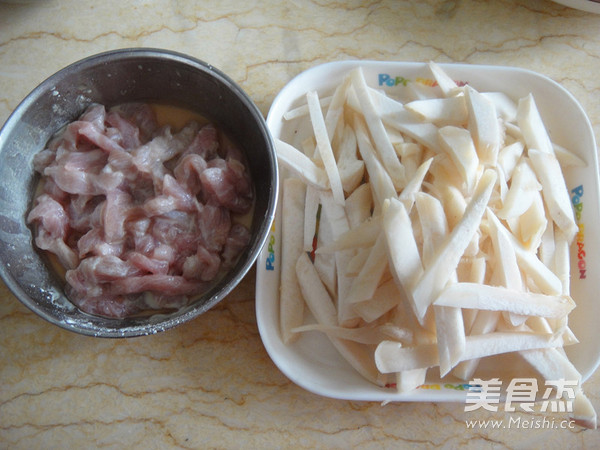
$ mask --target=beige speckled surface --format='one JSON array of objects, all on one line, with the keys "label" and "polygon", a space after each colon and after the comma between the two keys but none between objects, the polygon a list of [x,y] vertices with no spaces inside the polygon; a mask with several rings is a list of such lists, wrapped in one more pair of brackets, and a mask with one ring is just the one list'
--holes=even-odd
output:
[{"label": "beige speckled surface", "polygon": [[[600,432],[580,429],[467,429],[464,419],[531,419],[532,414],[465,412],[462,404],[387,404],[352,402],[320,398],[292,384],[276,369],[262,346],[254,314],[254,270],[222,304],[191,323],[158,335],[126,340],[100,340],[73,334],[46,323],[24,307],[0,283],[0,448],[303,448],[326,447],[396,448],[417,444],[427,447],[506,448],[599,448]],[[18,102],[44,78],[66,65],[91,54],[115,48],[147,46],[177,50],[210,62],[239,82],[266,115],[274,96],[293,76],[318,63],[347,59],[457,62],[519,66],[540,72],[562,84],[579,100],[589,116],[598,141],[600,133],[600,16],[573,10],[545,0],[365,1],[296,0],[292,1],[177,0],[96,1],[86,0],[42,0],[26,4],[0,4],[0,123],[4,122]],[[584,387],[596,409],[600,409],[600,372],[596,372]]]}]

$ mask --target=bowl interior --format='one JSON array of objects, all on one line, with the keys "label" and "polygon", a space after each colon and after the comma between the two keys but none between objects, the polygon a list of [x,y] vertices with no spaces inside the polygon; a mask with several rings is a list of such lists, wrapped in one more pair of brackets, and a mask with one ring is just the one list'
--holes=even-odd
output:
[{"label": "bowl interior", "polygon": [[[85,334],[110,337],[143,335],[164,330],[190,319],[210,308],[231,291],[253,264],[268,232],[274,213],[277,188],[277,167],[272,142],[261,114],[247,95],[228,77],[210,65],[177,53],[150,49],[135,49],[103,53],[72,64],[44,81],[17,107],[0,133],[0,273],[8,287],[27,306],[52,323]],[[34,248],[31,232],[25,221],[38,179],[32,168],[32,157],[44,148],[50,137],[63,126],[77,118],[92,102],[109,106],[136,101],[161,102],[194,110],[216,124],[245,150],[255,187],[256,198],[251,230],[252,238],[249,246],[241,256],[235,268],[222,280],[192,305],[168,316],[162,315],[133,319],[111,319],[91,316],[79,311],[64,296],[62,282],[49,268],[44,256]]]}]

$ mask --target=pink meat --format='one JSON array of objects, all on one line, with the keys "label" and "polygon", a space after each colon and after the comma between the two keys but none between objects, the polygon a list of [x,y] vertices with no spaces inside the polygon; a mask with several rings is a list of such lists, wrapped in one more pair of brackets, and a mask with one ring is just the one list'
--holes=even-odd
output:
[{"label": "pink meat", "polygon": [[221,259],[218,254],[209,252],[208,250],[203,247],[198,247],[197,253],[186,258],[183,264],[183,276],[188,279],[194,280],[209,281],[213,280],[218,275],[221,264]]},{"label": "pink meat", "polygon": [[170,127],[158,127],[152,108],[147,105],[131,104],[108,110],[100,105],[91,106],[79,119],[65,127],[34,160],[34,167],[43,177],[43,191],[36,199],[27,219],[36,226],[36,246],[55,254],[66,268],[67,296],[83,311],[110,317],[125,317],[150,309],[170,309],[184,306],[234,264],[250,239],[250,232],[242,225],[233,223],[234,214],[248,212],[254,199],[251,181],[241,150],[222,136],[212,124],[201,126],[193,121],[174,134]]},{"label": "pink meat", "polygon": [[121,279],[125,279],[139,274],[141,271],[131,264],[121,260],[118,256],[112,255],[107,255],[103,256],[93,256],[82,259],[76,269],[67,270],[65,277],[72,291],[76,293],[78,297],[97,297],[103,294],[109,284]]},{"label": "pink meat", "polygon": [[102,215],[105,204],[105,200],[102,196],[82,195],[74,195],[70,197],[70,201],[67,205],[67,209],[70,221],[70,226],[75,230],[84,233],[91,229],[99,229],[102,225]]},{"label": "pink meat", "polygon": [[191,295],[198,294],[206,285],[199,282],[188,280],[182,276],[178,276],[157,274],[148,274],[150,275],[137,276],[122,278],[114,281],[111,286],[111,291],[116,295],[125,295],[150,291],[166,293],[170,295]]},{"label": "pink meat", "polygon": [[108,242],[105,238],[100,228],[93,228],[77,240],[77,248],[80,259],[90,255],[101,256],[109,256],[107,255],[117,256],[122,255],[124,246],[122,242]]},{"label": "pink meat", "polygon": [[77,269],[67,272],[67,277],[77,277],[99,283],[113,281],[129,277],[140,273],[139,269],[123,260],[119,256],[111,255],[106,255],[102,256],[96,256],[83,259],[80,263]]},{"label": "pink meat", "polygon": [[151,257],[157,260],[167,261],[170,265],[176,258],[175,249],[169,245],[163,244],[157,244],[152,250],[150,254]]},{"label": "pink meat", "polygon": [[125,148],[135,148],[141,145],[139,128],[121,115],[118,111],[111,111],[106,116],[106,122],[118,132],[117,138],[121,146]]},{"label": "pink meat", "polygon": [[61,189],[52,178],[45,178],[43,181],[43,193],[48,195],[52,198],[62,203],[66,203],[69,198],[69,194]]},{"label": "pink meat", "polygon": [[157,240],[153,235],[137,235],[132,238],[134,243],[133,247],[135,251],[145,254],[151,254],[161,244]]},{"label": "pink meat", "polygon": [[63,166],[69,169],[82,171],[97,174],[101,171],[106,164],[107,160],[107,154],[101,150],[91,150],[82,152],[78,151],[62,152],[60,156],[56,161],[57,165]]},{"label": "pink meat", "polygon": [[217,151],[219,147],[218,134],[217,129],[211,124],[207,124],[201,128],[199,132],[195,136],[186,150],[184,154],[195,154],[200,156],[205,160],[209,160],[215,158],[217,155]]},{"label": "pink meat", "polygon": [[207,164],[205,160],[202,156],[195,154],[189,154],[182,157],[173,172],[175,177],[180,184],[184,186],[187,191],[196,196],[200,193],[201,189],[200,174],[207,168]]},{"label": "pink meat", "polygon": [[29,212],[27,220],[29,223],[38,222],[40,229],[43,229],[47,235],[53,238],[59,238],[64,239],[68,233],[69,227],[69,218],[62,204],[45,193],[36,198],[36,206]]},{"label": "pink meat", "polygon": [[143,103],[129,103],[115,108],[115,110],[121,114],[125,119],[129,121],[138,128],[140,141],[143,144],[150,140],[153,135],[158,128],[158,125],[155,114],[151,106]]},{"label": "pink meat", "polygon": [[184,152],[194,138],[195,133],[197,133],[198,127],[192,123],[188,125],[176,134],[172,134],[170,127],[163,127],[153,139],[145,144],[131,151],[132,161],[136,169],[146,177],[150,177],[153,181],[156,189],[160,190],[162,186],[162,181],[165,175],[171,172],[171,168],[169,162]]},{"label": "pink meat", "polygon": [[49,236],[44,229],[40,229],[35,239],[35,243],[40,249],[45,250],[55,255],[63,267],[70,269],[76,267],[79,261],[79,259],[76,253],[71,246],[66,243],[63,239]]},{"label": "pink meat", "polygon": [[222,253],[223,263],[225,267],[232,267],[235,263],[244,249],[248,246],[251,237],[248,229],[244,226],[240,224],[234,224],[231,229],[224,246],[223,252]]},{"label": "pink meat", "polygon": [[181,186],[171,175],[168,174],[163,177],[162,194],[148,200],[144,205],[144,211],[150,216],[163,215],[175,210],[180,211],[196,211],[198,203],[196,197]]},{"label": "pink meat", "polygon": [[228,236],[231,225],[231,219],[230,212],[222,207],[208,204],[203,206],[200,212],[198,224],[198,228],[202,240],[202,244],[210,251],[220,252]]},{"label": "pink meat", "polygon": [[121,241],[125,236],[125,222],[133,208],[130,195],[117,189],[113,189],[106,193],[106,202],[103,211],[103,220],[104,238],[110,242]]},{"label": "pink meat", "polygon": [[127,255],[127,259],[132,265],[146,273],[157,274],[167,274],[169,269],[169,261],[167,260],[152,258],[145,255],[141,253],[133,251]]},{"label": "pink meat", "polygon": [[197,210],[198,201],[195,196],[181,185],[178,182],[172,175],[167,174],[164,178],[162,192],[164,196],[175,198],[176,204],[176,209],[184,211],[193,211]]},{"label": "pink meat", "polygon": [[105,124],[106,116],[106,110],[104,106],[99,104],[96,104],[89,107],[82,115],[79,120],[83,122],[88,122],[99,128],[103,128]]},{"label": "pink meat", "polygon": [[106,130],[97,126],[95,123],[89,122],[82,122],[82,124],[78,131],[79,135],[87,139],[87,140],[98,148],[103,150],[109,154],[113,153],[120,154],[124,153],[125,151],[118,142],[107,135]]},{"label": "pink meat", "polygon": [[52,163],[53,163],[56,157],[56,152],[49,149],[45,149],[35,155],[33,160],[34,170],[39,173],[43,173],[44,169]]},{"label": "pink meat", "polygon": [[253,194],[249,183],[246,178],[245,169],[238,160],[233,160],[227,161],[220,159],[213,159],[209,164],[206,170],[203,171],[200,178],[205,195],[205,198],[215,201],[235,213],[242,214],[248,212],[251,207],[253,199]]},{"label": "pink meat", "polygon": [[158,248],[165,248],[161,246],[168,246],[173,250],[171,268],[171,273],[181,273],[184,261],[189,256],[195,253],[198,246],[201,245],[201,237],[198,232],[195,222],[195,215],[178,212],[173,212],[166,216],[154,217],[151,233],[154,240],[154,247],[150,250],[153,252]]},{"label": "pink meat", "polygon": [[44,171],[44,176],[52,178],[55,184],[63,191],[70,194],[97,195],[102,194],[102,191],[96,186],[94,174],[71,168],[65,166],[54,165],[47,167]]},{"label": "pink meat", "polygon": [[125,318],[139,313],[144,309],[142,299],[134,298],[130,298],[123,296],[112,296],[110,293],[102,291],[101,294],[95,297],[91,296],[80,296],[68,288],[67,293],[72,302],[83,311],[89,314],[114,318]]}]

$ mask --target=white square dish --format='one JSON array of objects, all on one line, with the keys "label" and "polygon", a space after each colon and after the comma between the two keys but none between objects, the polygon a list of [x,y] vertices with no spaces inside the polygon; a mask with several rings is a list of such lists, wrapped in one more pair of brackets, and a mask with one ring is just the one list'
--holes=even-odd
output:
[{"label": "white square dish", "polygon": [[[506,67],[456,64],[439,64],[455,80],[469,84],[479,91],[501,91],[516,100],[532,92],[551,139],[557,144],[567,148],[587,162],[587,166],[565,170],[565,179],[573,202],[578,205],[577,222],[581,229],[571,249],[571,295],[578,305],[570,315],[569,324],[581,343],[566,348],[567,355],[586,380],[600,364],[600,341],[595,334],[596,318],[600,312],[600,305],[595,294],[600,276],[600,263],[597,258],[600,248],[600,233],[594,225],[600,223],[598,166],[595,138],[588,118],[576,99],[560,85],[545,76],[523,69]],[[266,245],[257,260],[256,309],[258,326],[265,348],[276,365],[290,380],[309,391],[327,397],[351,400],[380,401],[448,401],[463,402],[466,397],[466,384],[457,380],[441,379],[430,369],[426,384],[412,392],[400,394],[394,389],[379,387],[362,378],[338,354],[325,335],[314,332],[304,333],[300,339],[291,345],[285,345],[281,339],[279,329],[279,285],[281,240],[280,231],[281,217],[278,211]],[[296,127],[297,123],[283,120],[284,113],[304,102],[305,94],[311,90],[316,90],[320,96],[330,95],[346,74],[355,67],[361,66],[368,86],[384,90],[393,97],[409,83],[424,82],[432,78],[426,63],[362,61],[345,61],[319,65],[302,73],[289,82],[274,100],[267,118],[267,124],[274,138],[290,141],[293,136],[296,140],[308,131]],[[490,359],[490,365],[483,368],[483,372],[502,379],[496,360]],[[511,366],[511,374],[515,374],[514,359],[502,366]],[[576,196],[572,190],[581,186],[582,195]],[[523,366],[523,376],[532,376],[527,368]]]}]

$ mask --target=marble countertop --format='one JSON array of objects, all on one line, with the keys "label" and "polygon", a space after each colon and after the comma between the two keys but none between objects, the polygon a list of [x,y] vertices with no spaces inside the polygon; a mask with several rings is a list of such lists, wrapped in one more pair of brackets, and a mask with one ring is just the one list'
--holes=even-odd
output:
[{"label": "marble countertop", "polygon": [[[6,287],[0,282],[0,448],[326,448],[395,448],[412,445],[451,448],[600,448],[599,431],[575,429],[517,429],[467,428],[464,420],[476,418],[461,405],[441,403],[399,403],[389,404],[336,400],[319,397],[294,385],[273,365],[260,340],[254,310],[255,271],[251,272],[226,300],[193,322],[154,336],[121,340],[97,339],[73,334],[45,322],[19,303]],[[41,0],[24,3],[0,3],[0,124],[38,83],[69,63],[98,52],[125,47],[161,47],[190,54],[221,69],[241,85],[265,115],[276,94],[293,76],[319,63],[349,59],[455,62],[517,66],[543,73],[570,90],[588,114],[598,141],[600,135],[600,17],[544,0],[451,0],[371,1],[295,0],[291,1],[183,0],[94,1],[90,0]],[[600,372],[596,372],[583,387],[596,409],[600,411]],[[532,414],[482,411],[478,419],[532,418]]]}]

